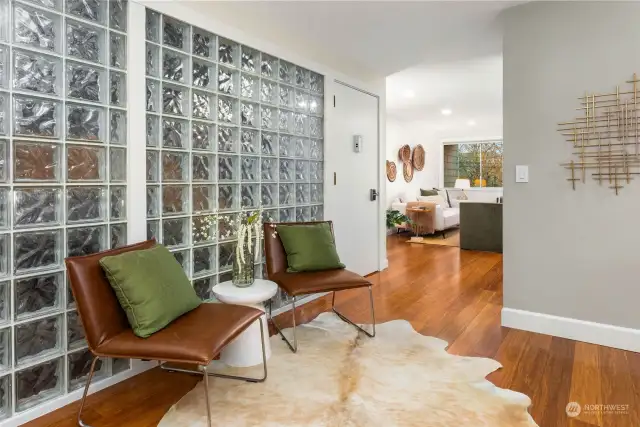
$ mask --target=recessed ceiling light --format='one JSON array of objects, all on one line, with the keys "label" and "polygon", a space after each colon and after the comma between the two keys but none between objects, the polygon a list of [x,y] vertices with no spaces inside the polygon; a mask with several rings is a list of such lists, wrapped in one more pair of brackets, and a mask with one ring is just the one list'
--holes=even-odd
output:
[{"label": "recessed ceiling light", "polygon": [[441,114],[447,116],[452,114],[452,110],[450,109],[442,109],[441,112]]},{"label": "recessed ceiling light", "polygon": [[407,90],[402,94],[407,98],[414,98],[415,96],[415,92],[411,90]]},{"label": "recessed ceiling light", "polygon": [[475,120],[470,120],[466,123],[470,126],[475,126],[476,124]]}]

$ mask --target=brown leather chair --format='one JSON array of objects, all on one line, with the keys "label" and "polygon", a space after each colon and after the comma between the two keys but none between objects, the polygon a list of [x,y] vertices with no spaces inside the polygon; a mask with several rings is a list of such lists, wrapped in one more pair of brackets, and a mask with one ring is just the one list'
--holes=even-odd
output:
[{"label": "brown leather chair", "polygon": [[156,244],[155,239],[120,248],[84,256],[72,257],[65,260],[72,291],[90,350],[94,356],[78,414],[78,425],[86,426],[81,418],[83,409],[97,360],[101,357],[142,359],[198,365],[199,371],[184,369],[170,368],[175,371],[203,374],[209,425],[211,427],[211,418],[208,389],[208,376],[212,376],[256,382],[263,382],[267,376],[267,370],[263,335],[262,342],[264,373],[262,378],[246,378],[207,372],[206,366],[220,353],[223,348],[257,319],[261,322],[261,336],[263,330],[260,310],[246,306],[223,304],[203,304],[175,320],[166,327],[147,338],[140,338],[134,334],[112,288],[108,282],[99,263],[100,258],[130,251],[151,248]]},{"label": "brown leather chair", "polygon": [[[264,223],[265,250],[268,279],[274,282],[292,298],[293,338],[293,344],[287,339],[271,315],[271,303],[269,307],[269,318],[277,331],[293,352],[297,352],[296,323],[295,313],[297,297],[324,292],[332,292],[332,311],[346,322],[354,326],[370,337],[375,337],[375,315],[372,291],[372,284],[366,278],[345,269],[338,269],[313,272],[287,273],[288,264],[286,253],[279,235],[273,232],[278,225],[307,225],[323,223],[328,223],[333,233],[332,221],[316,221],[314,222],[282,223]],[[336,310],[335,305],[335,293],[340,290],[368,287],[372,319],[372,333],[368,332]]]}]

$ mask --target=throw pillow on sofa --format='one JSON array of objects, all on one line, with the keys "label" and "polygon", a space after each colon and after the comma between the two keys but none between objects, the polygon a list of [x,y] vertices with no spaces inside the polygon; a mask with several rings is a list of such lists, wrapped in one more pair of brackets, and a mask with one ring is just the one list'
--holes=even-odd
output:
[{"label": "throw pillow on sofa", "polygon": [[432,190],[420,189],[420,196],[435,196],[439,194],[437,190],[433,189]]},{"label": "throw pillow on sofa", "polygon": [[448,208],[449,206],[445,199],[442,196],[438,195],[433,195],[429,196],[422,196],[418,197],[419,201],[422,202],[429,202],[434,203],[441,206],[443,208]]}]

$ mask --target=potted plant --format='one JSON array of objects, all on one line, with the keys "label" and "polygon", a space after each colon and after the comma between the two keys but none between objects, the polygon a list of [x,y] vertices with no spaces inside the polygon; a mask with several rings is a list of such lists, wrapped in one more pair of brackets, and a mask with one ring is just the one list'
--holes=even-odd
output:
[{"label": "potted plant", "polygon": [[410,222],[409,218],[401,213],[397,210],[391,209],[386,210],[386,224],[387,230],[398,226],[401,224]]}]

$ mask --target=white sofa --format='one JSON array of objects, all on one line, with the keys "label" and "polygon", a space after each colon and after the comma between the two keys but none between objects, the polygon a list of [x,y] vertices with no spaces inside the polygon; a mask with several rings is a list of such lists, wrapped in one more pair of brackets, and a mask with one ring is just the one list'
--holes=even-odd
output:
[{"label": "white sofa", "polygon": [[459,200],[450,200],[453,207],[449,207],[446,199],[440,196],[420,196],[413,198],[404,196],[396,199],[391,205],[391,209],[397,210],[404,215],[406,214],[406,210],[407,202],[412,201],[420,201],[436,203],[435,222],[435,227],[436,231],[441,231],[460,226],[460,215]]}]

